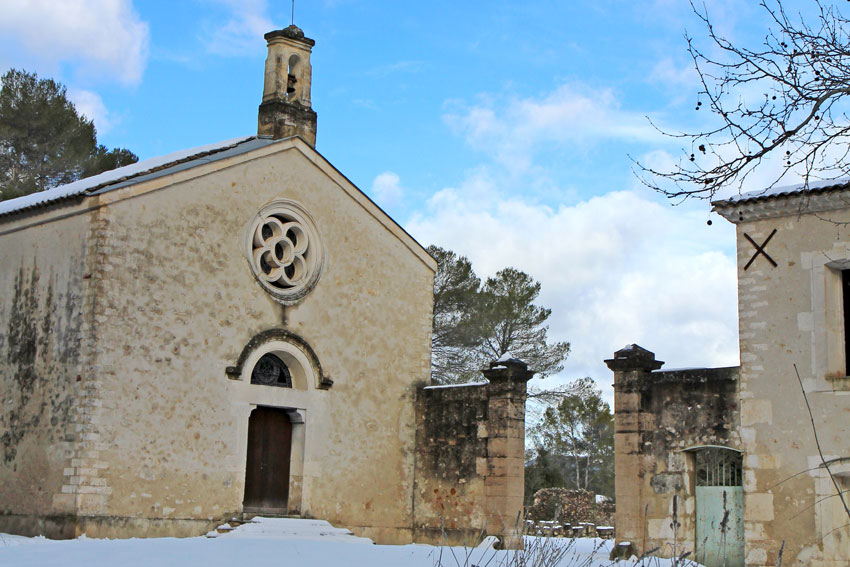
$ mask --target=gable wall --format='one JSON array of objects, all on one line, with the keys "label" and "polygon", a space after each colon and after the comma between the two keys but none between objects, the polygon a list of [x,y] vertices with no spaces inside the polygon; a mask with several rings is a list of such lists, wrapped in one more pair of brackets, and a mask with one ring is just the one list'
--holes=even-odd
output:
[{"label": "gable wall", "polygon": [[[103,238],[113,249],[103,256],[103,300],[109,331],[103,332],[97,361],[103,378],[99,439],[105,444],[102,502],[90,515],[126,518],[155,532],[168,519],[213,520],[240,512],[243,493],[248,415],[256,403],[307,409],[301,513],[322,518],[386,542],[410,539],[414,434],[413,385],[428,380],[432,270],[298,151],[289,150],[130,199],[118,201],[103,209]],[[269,297],[254,280],[243,252],[245,231],[254,214],[268,202],[281,196],[299,202],[313,217],[327,249],[326,269],[316,288],[298,306],[284,308]],[[335,382],[329,390],[293,391],[230,380],[225,375],[251,337],[262,331],[282,327],[301,336],[314,348],[325,371]]]},{"label": "gable wall", "polygon": [[[74,467],[74,478],[44,483],[45,500],[69,497],[77,531],[94,536],[195,535],[241,511],[244,486],[248,418],[256,405],[295,408],[307,419],[295,444],[303,444],[303,470],[292,478],[300,493],[289,502],[302,515],[320,517],[381,542],[396,543],[412,540],[414,389],[429,379],[433,269],[397,234],[376,219],[377,207],[370,212],[334,183],[343,178],[329,167],[326,173],[295,148],[242,163],[245,157],[228,160],[226,168],[194,179],[185,173],[108,192],[85,203],[102,207],[72,219],[84,228],[91,217],[90,241],[98,243],[88,271],[97,341],[91,350],[86,390],[92,406],[78,446],[70,449],[50,469],[62,472]],[[294,199],[312,215],[326,247],[326,269],[314,290],[298,305],[285,308],[270,298],[253,277],[243,251],[247,227],[260,207],[277,198]],[[227,374],[253,336],[270,329],[284,329],[305,339],[334,385],[323,391],[314,382],[299,390],[252,385]],[[86,233],[81,227],[77,242],[66,235],[53,243],[57,255],[67,258],[68,267],[83,265],[74,255]],[[18,233],[16,242],[41,242],[59,223],[53,222]],[[50,257],[40,250],[31,254],[50,265]],[[62,263],[49,269],[64,274]],[[44,514],[43,501],[32,508]],[[175,185],[147,192],[175,180]],[[10,316],[4,310],[4,329]]]}]

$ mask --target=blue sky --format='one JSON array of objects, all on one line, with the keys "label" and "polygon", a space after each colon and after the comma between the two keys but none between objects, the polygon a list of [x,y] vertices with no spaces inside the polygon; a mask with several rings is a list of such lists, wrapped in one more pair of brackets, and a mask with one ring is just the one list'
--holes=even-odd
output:
[{"label": "blue sky", "polygon": [[[543,283],[541,303],[553,309],[550,331],[554,339],[571,341],[574,349],[564,373],[549,383],[590,374],[610,395],[611,374],[601,362],[627,343],[638,342],[674,367],[737,364],[734,228],[716,215],[710,228],[706,202],[688,202],[674,207],[635,181],[629,156],[664,164],[680,149],[650,126],[647,117],[672,130],[698,127],[706,117],[694,110],[697,85],[683,35],[686,28],[699,38],[704,31],[684,0],[563,2],[545,1],[398,2],[347,0],[296,1],[295,21],[316,43],[313,53],[312,107],[318,112],[318,150],[425,245],[435,243],[469,256],[481,277],[508,265],[523,269]],[[265,53],[264,33],[290,24],[290,1],[183,0],[179,2],[128,0],[0,0],[0,70],[23,68],[63,82],[80,109],[95,121],[102,144],[128,148],[144,158],[255,132]],[[755,3],[713,0],[706,5],[720,31],[739,41],[758,43],[766,28]]]}]

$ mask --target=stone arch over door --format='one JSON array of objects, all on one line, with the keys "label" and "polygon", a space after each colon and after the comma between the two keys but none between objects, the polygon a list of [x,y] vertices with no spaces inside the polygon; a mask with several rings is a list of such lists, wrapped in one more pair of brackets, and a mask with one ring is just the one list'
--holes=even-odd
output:
[{"label": "stone arch over door", "polygon": [[[293,388],[307,390],[308,386],[323,389],[328,389],[333,385],[333,381],[324,371],[316,353],[307,341],[299,335],[283,329],[269,329],[254,336],[243,349],[239,356],[235,365],[226,368],[225,373],[229,379],[250,382],[251,374],[255,365],[265,354],[272,353],[281,358],[288,366],[293,375]],[[302,378],[300,383],[296,385],[296,374]]]},{"label": "stone arch over door", "polygon": [[[309,496],[305,484],[305,448],[307,444],[307,416],[312,407],[319,411],[333,382],[323,371],[317,355],[304,339],[288,331],[275,329],[263,332],[252,338],[243,350],[235,365],[226,369],[234,406],[240,424],[238,461],[245,464],[243,511],[247,513],[268,513],[302,515],[309,512]],[[258,378],[254,370],[268,363],[269,357],[274,357],[286,375],[285,379],[269,380],[267,376]],[[281,477],[288,476],[288,483],[282,487],[253,467],[274,466]],[[288,448],[288,470],[281,466],[280,460],[286,452]]]}]

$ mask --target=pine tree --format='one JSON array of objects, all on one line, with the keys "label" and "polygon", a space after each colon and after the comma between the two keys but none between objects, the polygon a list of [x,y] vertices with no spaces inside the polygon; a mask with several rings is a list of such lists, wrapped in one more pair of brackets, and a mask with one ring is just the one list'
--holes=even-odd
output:
[{"label": "pine tree", "polygon": [[534,304],[541,290],[541,284],[525,273],[514,268],[505,268],[487,280],[482,289],[483,318],[486,323],[487,334],[479,349],[485,360],[496,360],[508,353],[524,362],[541,378],[563,370],[563,362],[568,356],[570,345],[566,342],[548,343],[548,328],[545,324],[551,314],[551,310]]},{"label": "pine tree", "polygon": [[137,155],[125,149],[108,150],[103,146],[97,144],[95,127],[91,121],[80,115],[67,96],[66,87],[50,79],[40,79],[33,73],[11,69],[0,78],[0,201],[40,191],[138,161]]},{"label": "pine tree", "polygon": [[468,259],[453,252],[432,245],[428,247],[428,252],[438,261],[438,270],[435,275],[432,338],[432,380],[438,383],[469,381],[475,379],[481,366],[477,348],[483,339],[484,329],[479,307],[479,293],[480,279],[476,276]]},{"label": "pine tree", "polygon": [[438,261],[438,270],[435,276],[432,342],[432,379],[439,383],[453,383],[470,381],[480,377],[480,368],[510,352],[513,357],[521,359],[541,377],[559,372],[569,352],[569,343],[563,342],[549,343],[547,339],[548,327],[544,324],[551,314],[551,310],[533,304],[539,293],[542,285],[524,272],[511,268],[503,269],[482,285],[467,258],[435,246],[429,246],[428,251]]},{"label": "pine tree", "polygon": [[583,378],[570,383],[570,393],[564,396],[557,406],[549,407],[544,414],[543,419],[532,431],[539,450],[554,457],[565,457],[569,465],[565,467],[565,479],[572,487],[612,496],[614,491],[614,422],[610,407],[601,398],[601,391],[591,378]]}]

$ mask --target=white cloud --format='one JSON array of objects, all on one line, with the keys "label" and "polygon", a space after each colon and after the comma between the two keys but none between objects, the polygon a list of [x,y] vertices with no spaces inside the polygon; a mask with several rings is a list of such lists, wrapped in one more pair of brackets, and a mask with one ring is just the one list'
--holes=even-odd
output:
[{"label": "white cloud", "polygon": [[135,84],[140,81],[147,62],[148,50],[148,25],[139,19],[130,0],[65,0],[58,2],[51,0],[0,0],[0,32],[6,39],[15,41],[47,64],[69,63],[83,73],[114,78],[125,84]]},{"label": "white cloud", "polygon": [[543,147],[554,145],[581,150],[589,143],[614,140],[646,142],[658,142],[663,138],[648,121],[644,113],[624,110],[614,90],[608,88],[594,89],[581,85],[562,85],[549,95],[540,98],[484,97],[473,106],[455,100],[451,106],[456,107],[444,115],[444,122],[456,133],[463,136],[472,147],[486,152],[514,173],[525,171],[532,165],[534,152]]},{"label": "white cloud", "polygon": [[[675,63],[672,58],[667,57],[658,61],[651,71],[649,78],[650,82],[659,82],[671,87],[681,89],[684,94],[679,96],[693,96],[695,90],[699,84],[699,78],[693,63],[690,59],[680,66]],[[681,97],[672,97],[677,99]]]},{"label": "white cloud", "polygon": [[105,134],[111,130],[114,122],[101,97],[96,93],[91,91],[75,89],[68,90],[68,96],[73,103],[79,114],[94,122],[98,136]]},{"label": "white cloud", "polygon": [[540,303],[554,310],[549,322],[551,339],[571,341],[573,348],[562,378],[590,375],[601,384],[611,384],[612,374],[601,362],[628,343],[637,342],[674,366],[737,365],[736,281],[733,226],[718,218],[711,227],[706,226],[706,209],[687,210],[662,205],[635,191],[612,192],[569,206],[547,207],[516,197],[504,198],[500,187],[479,170],[459,187],[442,190],[430,199],[427,210],[414,217],[405,228],[424,244],[438,244],[470,257],[479,276],[485,277],[508,265],[524,270],[543,283]]},{"label": "white cloud", "polygon": [[220,23],[207,22],[204,26],[204,42],[210,52],[222,55],[239,55],[250,54],[265,50],[265,44],[262,38],[264,34],[275,29],[274,25],[267,14],[268,7],[266,0],[211,0],[212,3],[219,5],[225,9],[228,15],[224,22]]},{"label": "white cloud", "polygon": [[[556,177],[563,173],[540,165],[554,146],[568,151],[583,168],[601,167],[586,146],[630,142],[661,148],[642,157],[648,165],[670,166],[669,142],[648,123],[643,112],[624,110],[613,89],[564,84],[547,95],[523,98],[483,95],[474,106],[452,100],[444,121],[471,146],[481,151],[484,158],[461,182],[438,191],[404,226],[419,242],[442,246],[469,257],[479,276],[486,277],[509,265],[525,271],[543,284],[539,303],[552,309],[550,338],[572,342],[572,351],[562,374],[547,380],[548,385],[587,375],[608,386],[614,377],[603,361],[628,343],[637,343],[654,352],[671,367],[735,365],[738,361],[736,256],[734,226],[715,216],[707,227],[708,205],[699,201],[672,208],[629,176],[619,186],[632,189],[604,192],[598,187],[585,187],[582,195],[595,190],[598,195],[568,204],[554,200],[539,202],[531,188],[540,183],[554,187],[547,195],[567,195],[571,179]],[[611,388],[602,388],[608,400],[612,399]]]},{"label": "white cloud", "polygon": [[401,186],[399,176],[390,170],[377,175],[372,184],[370,194],[381,207],[385,209],[399,204],[402,199],[404,191]]}]

